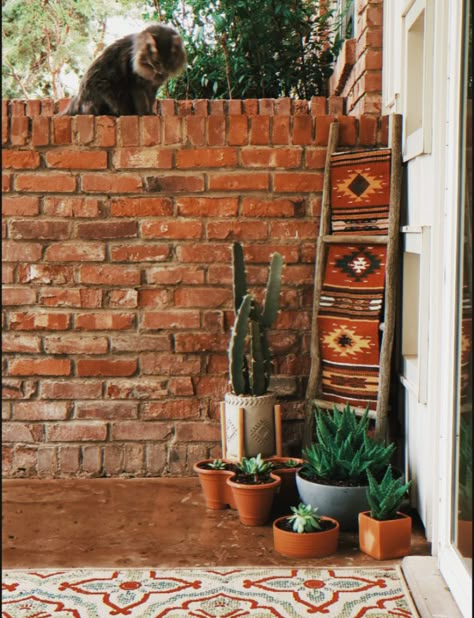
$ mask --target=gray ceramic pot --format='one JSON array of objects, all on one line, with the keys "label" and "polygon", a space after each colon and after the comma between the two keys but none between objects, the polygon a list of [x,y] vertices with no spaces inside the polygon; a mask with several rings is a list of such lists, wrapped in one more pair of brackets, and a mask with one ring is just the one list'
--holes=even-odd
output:
[{"label": "gray ceramic pot", "polygon": [[311,504],[314,508],[318,508],[318,515],[323,515],[331,517],[339,521],[341,530],[358,530],[358,513],[369,510],[369,506],[366,493],[367,486],[351,487],[345,487],[321,484],[304,479],[300,474],[300,470],[296,472],[296,483],[300,498],[305,504]]}]

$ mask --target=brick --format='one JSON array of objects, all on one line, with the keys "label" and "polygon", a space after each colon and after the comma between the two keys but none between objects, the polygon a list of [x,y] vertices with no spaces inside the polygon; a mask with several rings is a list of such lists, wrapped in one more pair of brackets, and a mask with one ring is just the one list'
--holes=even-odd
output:
[{"label": "brick", "polygon": [[98,422],[90,422],[73,421],[66,423],[59,423],[51,424],[46,427],[47,442],[73,442],[96,441],[102,441],[106,439],[107,435],[107,424]]},{"label": "brick", "polygon": [[68,380],[67,382],[59,381],[52,381],[42,380],[40,386],[40,397],[43,399],[68,399],[75,400],[100,399],[102,396],[102,382],[97,382],[89,380],[85,381],[74,381]]},{"label": "brick", "polygon": [[231,240],[235,239],[258,240],[263,240],[268,238],[268,226],[267,222],[261,221],[245,221],[233,223],[225,221],[212,221],[207,224],[207,238],[210,240]]},{"label": "brick", "polygon": [[305,152],[305,167],[308,169],[320,169],[324,170],[326,161],[326,156],[327,152],[325,148],[307,148]]},{"label": "brick", "polygon": [[134,308],[138,306],[138,294],[137,290],[132,289],[124,290],[112,290],[107,293],[105,306],[113,308],[118,308],[122,307],[129,308]]},{"label": "brick", "polygon": [[76,334],[56,336],[46,336],[44,339],[44,348],[46,353],[51,354],[85,354],[89,355],[98,354],[105,354],[108,350],[108,339],[104,336],[89,336],[82,334]]},{"label": "brick", "polygon": [[40,115],[41,111],[41,101],[39,100],[28,100],[30,101],[26,101],[26,115],[30,117],[36,116]]},{"label": "brick", "polygon": [[70,359],[56,359],[50,358],[30,359],[18,358],[16,359],[9,360],[9,374],[13,376],[70,376],[72,367]]},{"label": "brick", "polygon": [[9,127],[10,121],[8,117],[4,116],[3,115],[1,119],[2,123],[2,145],[6,145],[8,143],[9,139]]},{"label": "brick", "polygon": [[15,180],[15,187],[17,191],[22,192],[22,191],[39,193],[48,192],[63,193],[74,192],[76,189],[77,181],[75,176],[71,174],[54,173],[48,172],[47,173],[25,174],[17,176]]},{"label": "brick", "polygon": [[160,111],[162,116],[174,116],[176,112],[175,105],[175,101],[172,99],[163,99],[159,100],[160,107]]},{"label": "brick", "polygon": [[169,439],[172,434],[172,426],[166,423],[149,421],[148,422],[130,421],[111,423],[111,434],[112,440],[133,441],[133,440],[146,441],[152,441]]},{"label": "brick", "polygon": [[116,118],[108,116],[96,116],[95,121],[96,145],[100,147],[113,147],[116,143]]},{"label": "brick", "polygon": [[83,151],[64,149],[59,149],[45,153],[45,159],[46,163],[49,168],[71,169],[107,169],[107,153],[104,151],[97,151],[81,150]]},{"label": "brick", "polygon": [[176,250],[176,256],[179,262],[189,263],[190,262],[199,262],[207,264],[214,262],[223,262],[230,263],[231,255],[230,247],[215,243],[180,245]]},{"label": "brick", "polygon": [[76,405],[75,418],[83,420],[132,419],[137,418],[137,411],[138,407],[137,403],[131,402],[114,402],[99,401],[95,402],[78,402]]},{"label": "brick", "polygon": [[142,418],[145,420],[151,419],[166,420],[177,420],[199,418],[200,414],[200,401],[192,397],[192,399],[181,399],[159,402],[154,402],[143,405]]},{"label": "brick", "polygon": [[190,116],[185,119],[185,125],[186,143],[195,146],[204,146],[206,143],[206,116]]},{"label": "brick", "polygon": [[222,116],[213,116],[211,115],[208,119],[208,142],[209,146],[223,146],[226,142],[226,133],[225,135],[226,127],[225,118]]},{"label": "brick", "polygon": [[70,144],[72,143],[72,117],[66,116],[61,117],[57,116],[52,118],[52,143],[57,145]]},{"label": "brick", "polygon": [[121,146],[138,146],[139,142],[139,131],[138,116],[121,116],[117,118],[117,127],[119,139],[118,141]]},{"label": "brick", "polygon": [[175,336],[175,346],[176,352],[181,353],[216,352],[227,350],[228,342],[228,335],[224,335],[208,333],[177,333]]},{"label": "brick", "polygon": [[144,187],[146,192],[188,192],[203,191],[205,187],[203,175],[187,175],[175,175],[149,176],[144,178]]},{"label": "brick", "polygon": [[311,115],[315,116],[319,116],[324,115],[327,113],[326,107],[327,101],[326,97],[318,96],[312,96],[310,102],[310,111]]},{"label": "brick", "polygon": [[334,116],[317,116],[315,119],[316,124],[315,145],[322,146],[327,146],[328,142],[330,124],[335,121]]},{"label": "brick", "polygon": [[143,146],[151,146],[159,144],[161,141],[161,118],[157,116],[142,116],[139,118],[140,132],[140,144]]},{"label": "brick", "polygon": [[89,446],[91,445],[81,447],[82,462],[81,466],[81,470],[86,473],[91,475],[98,476],[100,475],[102,468],[102,460],[103,452],[101,447],[97,446]]},{"label": "brick", "polygon": [[80,467],[80,446],[61,446],[58,450],[58,466],[60,471],[59,474],[60,477],[73,477],[78,474]]},{"label": "brick", "polygon": [[214,397],[218,393],[225,393],[228,388],[228,380],[227,376],[208,376],[200,376],[196,381],[196,395],[199,397]]},{"label": "brick", "polygon": [[229,116],[228,143],[231,146],[240,146],[248,144],[248,117],[245,115],[236,115],[234,116]]},{"label": "brick", "polygon": [[2,441],[6,443],[33,443],[41,441],[43,437],[43,426],[41,425],[16,422],[4,422],[2,425]]},{"label": "brick", "polygon": [[328,114],[344,114],[344,97],[336,96],[330,96],[328,99]]},{"label": "brick", "polygon": [[89,218],[94,217],[98,217],[100,213],[100,201],[93,198],[82,198],[65,196],[63,197],[46,197],[43,202],[43,213],[48,216]]},{"label": "brick", "polygon": [[35,216],[39,214],[39,198],[31,196],[5,196],[2,200],[2,213],[3,217],[12,216]]},{"label": "brick", "polygon": [[141,243],[137,244],[117,245],[110,248],[111,261],[126,262],[158,262],[168,260],[170,253],[170,247],[166,245],[158,245],[154,244],[150,245]]},{"label": "brick", "polygon": [[274,100],[274,109],[275,115],[285,115],[289,116],[291,113],[291,97],[282,97]]},{"label": "brick", "polygon": [[292,239],[300,241],[306,239],[317,239],[318,231],[313,221],[288,221],[280,222],[276,221],[271,224],[271,231],[270,235],[272,238],[285,239]]},{"label": "brick", "polygon": [[61,221],[35,220],[18,220],[10,222],[9,227],[10,236],[12,239],[33,240],[64,239],[69,238],[71,234],[71,225],[69,222]]},{"label": "brick", "polygon": [[27,305],[31,305],[36,303],[36,294],[35,290],[28,288],[8,287],[4,286],[2,289],[2,305],[5,306]]},{"label": "brick", "polygon": [[249,142],[252,145],[265,145],[269,144],[270,140],[270,116],[255,116],[251,118]]},{"label": "brick", "polygon": [[313,192],[322,190],[324,174],[322,172],[292,173],[279,172],[274,174],[274,190],[278,192]]},{"label": "brick", "polygon": [[143,476],[145,448],[143,444],[125,444],[123,447],[123,471],[134,476]]},{"label": "brick", "polygon": [[293,217],[298,215],[301,210],[301,205],[305,201],[300,199],[262,199],[249,197],[242,200],[241,213],[242,217]]},{"label": "brick", "polygon": [[170,335],[166,334],[160,335],[149,335],[141,334],[139,338],[135,335],[129,335],[120,333],[116,333],[112,339],[110,344],[111,348],[111,352],[139,352],[152,351],[156,352],[163,351],[169,351],[171,347]]},{"label": "brick", "polygon": [[178,396],[191,396],[195,394],[192,380],[188,377],[173,377],[168,380],[168,389],[169,393]]},{"label": "brick", "polygon": [[308,115],[303,115],[299,116],[293,116],[292,143],[296,145],[308,145],[312,143],[313,139],[313,123],[312,116]]},{"label": "brick", "polygon": [[39,116],[32,119],[32,131],[31,146],[45,146],[49,145],[50,141],[50,118],[42,116]]},{"label": "brick", "polygon": [[79,359],[76,364],[77,366],[77,376],[82,377],[119,376],[127,377],[135,374],[137,367],[137,359],[131,359],[124,360],[120,359],[111,360],[103,359],[97,360],[89,359]]},{"label": "brick", "polygon": [[220,197],[211,198],[191,197],[180,197],[176,199],[177,214],[181,216],[212,217],[219,217],[236,216],[238,212],[238,198]]},{"label": "brick", "polygon": [[302,156],[302,150],[298,148],[252,148],[250,149],[242,149],[240,154],[241,162],[244,167],[282,167],[287,169],[300,167]]},{"label": "brick", "polygon": [[19,476],[24,478],[35,477],[37,473],[36,469],[37,457],[37,447],[25,446],[20,446],[16,445],[13,452],[12,471],[12,476]]},{"label": "brick", "polygon": [[11,145],[16,146],[21,146],[26,144],[28,139],[29,133],[29,118],[22,116],[13,116],[10,120],[10,139]]},{"label": "brick", "polygon": [[180,220],[172,219],[163,219],[158,221],[144,222],[141,225],[141,237],[145,239],[153,238],[177,240],[182,239],[198,239],[202,237],[203,228],[203,224],[199,221],[187,219]]},{"label": "brick", "polygon": [[268,98],[263,98],[258,100],[259,106],[259,113],[263,115],[273,115],[274,111],[274,99]]},{"label": "brick", "polygon": [[375,146],[377,137],[377,118],[372,116],[366,115],[362,115],[359,119],[359,144],[365,146]]},{"label": "brick", "polygon": [[185,266],[165,266],[154,268],[149,268],[147,271],[147,283],[150,284],[164,285],[195,284],[200,284],[204,283],[205,274],[202,268],[187,265]]},{"label": "brick", "polygon": [[177,307],[199,307],[203,308],[229,306],[232,300],[232,292],[230,288],[207,287],[180,287],[175,290],[174,297],[174,305]]},{"label": "brick", "polygon": [[124,148],[115,150],[113,157],[113,166],[117,169],[144,168],[160,169],[171,169],[173,166],[173,151],[164,149],[147,147],[148,148]]},{"label": "brick", "polygon": [[64,285],[73,281],[73,272],[72,267],[68,267],[63,265],[57,266],[38,264],[34,264],[32,265],[20,265],[18,268],[18,279],[19,283],[39,283],[47,285]]},{"label": "brick", "polygon": [[278,115],[273,117],[272,122],[272,143],[275,145],[282,145],[289,144],[290,140],[290,117],[285,115]]},{"label": "brick", "polygon": [[122,471],[123,459],[123,447],[116,445],[105,445],[103,448],[103,468],[105,476],[115,476]]},{"label": "brick", "polygon": [[255,190],[260,190],[265,191],[269,189],[269,176],[265,173],[241,174],[243,173],[231,173],[227,174],[223,173],[214,173],[209,175],[209,190],[226,190],[230,191]]},{"label": "brick", "polygon": [[2,152],[2,166],[5,170],[9,168],[16,169],[35,169],[39,167],[40,163],[40,157],[38,151],[26,150],[22,151],[18,150],[12,150],[4,149]]},{"label": "brick", "polygon": [[168,307],[172,304],[172,294],[171,290],[160,288],[162,289],[154,289],[141,289],[139,295],[139,303],[140,307],[151,307],[158,308],[162,309]]},{"label": "brick", "polygon": [[2,192],[8,192],[11,190],[12,178],[13,178],[11,174],[7,173],[3,173],[2,176]]},{"label": "brick", "polygon": [[218,115],[222,115],[225,113],[224,110],[224,101],[219,99],[211,99],[210,101],[209,99],[210,114]]},{"label": "brick", "polygon": [[[31,398],[36,395],[37,388],[36,387],[36,382],[32,380],[20,380],[3,378],[2,385],[2,397],[4,401],[9,400],[15,400]],[[11,411],[9,406],[6,411],[3,407],[3,402],[2,405],[2,418],[7,419],[11,417]]]},{"label": "brick", "polygon": [[14,409],[14,420],[33,421],[40,421],[63,420],[67,419],[71,410],[71,404],[67,402],[33,401],[26,402],[16,402]]},{"label": "brick", "polygon": [[176,425],[176,438],[177,442],[205,442],[220,441],[220,429],[219,425],[215,424],[200,422],[189,422]]},{"label": "brick", "polygon": [[189,376],[198,375],[201,370],[200,358],[196,357],[185,356],[180,354],[163,352],[142,353],[140,360],[141,373],[145,375],[158,375]]},{"label": "brick", "polygon": [[85,265],[80,268],[79,275],[79,282],[84,284],[103,285],[140,285],[140,271],[136,267],[116,265],[103,265],[99,266]]},{"label": "brick", "polygon": [[166,450],[162,444],[155,445],[153,444],[147,444],[145,448],[145,457],[147,473],[152,476],[161,476],[163,473],[167,463]]},{"label": "brick", "polygon": [[173,204],[171,199],[163,197],[144,197],[142,198],[120,198],[112,199],[110,205],[111,211],[111,215],[115,217],[133,217],[162,216],[168,216],[172,214],[173,210]]},{"label": "brick", "polygon": [[94,115],[84,115],[82,114],[75,117],[73,121],[73,130],[75,134],[76,139],[76,143],[83,145],[87,145],[92,144],[94,140],[95,130]]},{"label": "brick", "polygon": [[11,330],[64,330],[70,327],[70,315],[63,313],[37,312],[11,312],[9,316],[9,325]]},{"label": "brick", "polygon": [[75,328],[81,330],[126,330],[131,328],[134,326],[135,318],[135,313],[113,313],[102,310],[100,313],[92,313],[78,314],[75,319]]},{"label": "brick", "polygon": [[165,145],[178,144],[182,143],[182,135],[183,131],[182,120],[180,117],[170,116],[166,116],[162,118],[163,130],[163,144]]},{"label": "brick", "polygon": [[199,149],[195,149],[179,150],[176,154],[176,167],[182,169],[197,168],[206,167],[204,168],[223,167],[235,167],[237,164],[237,152],[235,148],[214,148],[206,149],[203,148]]},{"label": "brick", "polygon": [[1,340],[2,346],[2,351],[5,353],[11,352],[16,353],[29,353],[33,354],[41,352],[41,337],[34,335],[19,333],[3,332]]},{"label": "brick", "polygon": [[142,191],[142,177],[134,175],[104,173],[96,174],[84,174],[82,177],[82,190],[86,192],[105,193],[133,193]]},{"label": "brick", "polygon": [[51,245],[46,249],[45,258],[48,262],[99,262],[105,260],[105,245],[102,243],[70,241],[72,242],[56,243]]},{"label": "brick", "polygon": [[37,473],[40,478],[56,478],[58,470],[58,464],[56,448],[52,447],[39,447],[37,453]]},{"label": "brick", "polygon": [[147,330],[172,329],[199,329],[200,325],[200,315],[198,311],[155,311],[151,312],[147,312],[143,317],[142,327]]},{"label": "brick", "polygon": [[194,114],[197,116],[207,116],[208,114],[208,107],[209,101],[206,99],[195,99],[193,102]]},{"label": "brick", "polygon": [[77,224],[77,236],[82,239],[104,239],[127,238],[132,238],[137,236],[138,230],[138,225],[136,221],[117,221],[110,220],[106,221],[95,221],[80,223]]},{"label": "brick", "polygon": [[108,399],[123,399],[142,400],[159,399],[167,396],[167,380],[160,378],[145,378],[142,376],[135,380],[111,380],[107,381],[105,391],[105,397]]}]

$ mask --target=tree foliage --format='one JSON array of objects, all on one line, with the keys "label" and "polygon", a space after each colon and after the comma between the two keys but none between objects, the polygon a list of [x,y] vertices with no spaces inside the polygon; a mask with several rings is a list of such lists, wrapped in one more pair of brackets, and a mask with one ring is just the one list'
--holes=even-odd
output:
[{"label": "tree foliage", "polygon": [[181,77],[168,83],[168,95],[177,98],[276,98],[282,96],[309,98],[314,95],[326,95],[326,84],[342,42],[338,33],[340,16],[336,15],[334,3],[330,0],[323,2],[319,0],[188,0],[184,3],[180,0],[149,0],[149,10],[145,17],[173,23],[183,34],[188,54],[189,68]]}]

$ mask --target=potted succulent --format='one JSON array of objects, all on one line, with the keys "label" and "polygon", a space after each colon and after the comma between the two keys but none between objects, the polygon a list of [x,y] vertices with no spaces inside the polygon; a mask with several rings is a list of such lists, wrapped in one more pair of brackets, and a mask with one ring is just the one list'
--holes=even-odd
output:
[{"label": "potted succulent", "polygon": [[281,478],[272,473],[273,465],[269,462],[265,462],[259,452],[256,457],[244,458],[237,465],[237,471],[234,476],[226,480],[227,484],[231,487],[241,523],[250,526],[257,526],[265,524],[269,519],[275,492],[281,484]]},{"label": "potted succulent", "polygon": [[232,492],[226,482],[227,478],[233,476],[237,470],[235,463],[223,461],[222,459],[205,459],[194,464],[193,469],[198,475],[199,479],[204,495],[207,508],[214,510],[224,509],[228,506],[234,510],[236,507]]},{"label": "potted succulent", "polygon": [[278,510],[287,513],[291,505],[296,503],[299,499],[298,492],[296,485],[296,471],[304,464],[304,460],[300,458],[284,457],[275,456],[265,459],[273,464],[273,473],[281,478],[282,482],[279,490],[276,494],[274,507]]},{"label": "potted succulent", "polygon": [[379,484],[369,470],[367,474],[369,485],[367,493],[370,510],[359,514],[359,544],[361,551],[379,560],[383,560],[405,556],[410,552],[412,522],[411,517],[399,511],[400,506],[412,481],[405,483],[399,478],[393,478],[391,466],[389,466]]},{"label": "potted succulent", "polygon": [[318,558],[330,555],[336,552],[339,536],[339,522],[333,518],[317,515],[317,508],[308,504],[300,503],[298,507],[291,507],[293,514],[280,517],[273,522],[273,536],[275,550],[283,555],[294,558]]},{"label": "potted succulent", "polygon": [[225,394],[224,418],[224,439],[223,449],[228,459],[238,460],[261,453],[263,457],[275,454],[276,448],[274,410],[276,396],[268,391],[272,365],[268,340],[268,332],[276,318],[279,308],[279,301],[281,286],[282,257],[278,252],[272,255],[263,307],[260,307],[254,295],[247,291],[246,275],[242,245],[236,241],[232,246],[233,291],[235,318],[231,332],[228,350],[230,392]]},{"label": "potted succulent", "polygon": [[366,493],[368,485],[367,473],[369,469],[377,479],[383,477],[395,449],[395,444],[386,445],[382,442],[378,442],[368,435],[368,408],[360,419],[348,404],[341,412],[335,405],[332,412],[325,412],[315,407],[315,425],[316,439],[309,447],[302,450],[305,463],[296,473],[296,482],[301,501],[319,508],[321,514],[333,517],[339,521],[341,530],[357,530],[359,512],[368,510],[369,506]]}]

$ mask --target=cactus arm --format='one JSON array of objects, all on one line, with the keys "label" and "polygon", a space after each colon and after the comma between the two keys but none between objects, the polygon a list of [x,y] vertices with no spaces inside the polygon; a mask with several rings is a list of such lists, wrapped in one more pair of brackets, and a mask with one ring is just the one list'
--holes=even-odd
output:
[{"label": "cactus arm", "polygon": [[282,256],[278,253],[273,253],[268,276],[267,287],[262,316],[263,323],[266,328],[269,328],[276,318],[279,308],[279,299],[281,287],[281,275],[283,263]]},{"label": "cactus arm", "polygon": [[248,329],[248,321],[253,298],[250,294],[245,295],[237,312],[233,328],[231,334],[229,348],[229,376],[233,392],[238,395],[248,394],[248,378],[246,375],[248,371],[245,356],[245,346]]},{"label": "cactus arm", "polygon": [[233,279],[233,287],[234,309],[237,312],[247,292],[247,288],[245,268],[242,245],[236,241],[232,247],[232,257]]},{"label": "cactus arm", "polygon": [[251,333],[251,345],[250,349],[251,359],[251,365],[250,380],[252,395],[259,396],[265,394],[266,390],[266,379],[265,364],[262,347],[262,339],[259,322],[252,320],[250,325]]}]

